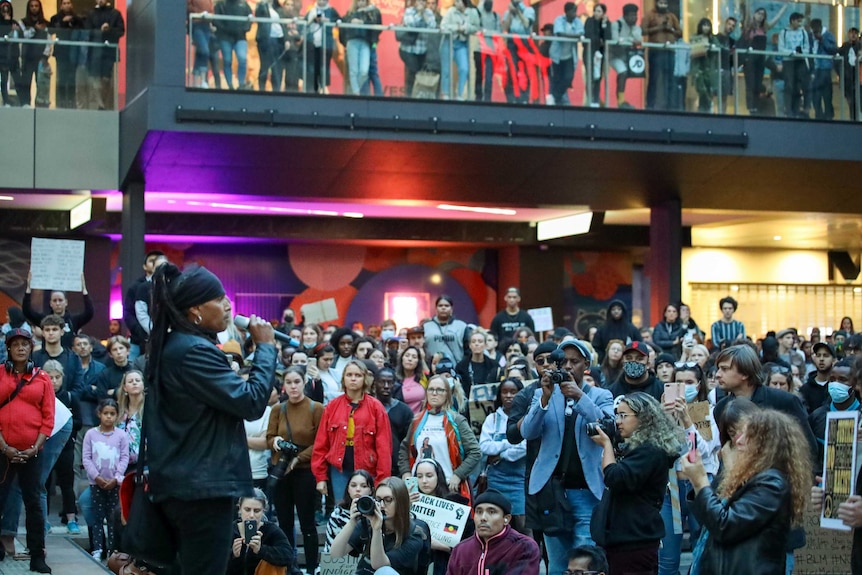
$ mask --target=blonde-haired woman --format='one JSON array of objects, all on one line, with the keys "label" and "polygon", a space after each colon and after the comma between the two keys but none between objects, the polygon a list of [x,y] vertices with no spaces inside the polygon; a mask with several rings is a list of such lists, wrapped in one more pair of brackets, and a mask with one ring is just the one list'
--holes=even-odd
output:
[{"label": "blonde-haired woman", "polygon": [[391,429],[385,407],[375,398],[369,395],[373,378],[363,361],[353,359],[347,362],[342,373],[342,389],[345,393],[330,401],[324,409],[312,454],[312,471],[317,482],[317,491],[327,495],[327,478],[332,480],[333,496],[343,494],[348,481],[354,470],[365,469],[375,477],[376,482],[388,477],[391,470],[391,454],[392,450]]},{"label": "blonde-haired woman", "polygon": [[428,382],[425,409],[415,417],[410,429],[400,448],[398,462],[399,471],[404,479],[412,475],[413,466],[418,459],[430,458],[436,460],[442,467],[450,490],[460,494],[470,501],[471,495],[468,478],[480,462],[481,452],[478,441],[467,419],[452,408],[452,390],[454,382],[450,374],[438,374],[431,377]]}]

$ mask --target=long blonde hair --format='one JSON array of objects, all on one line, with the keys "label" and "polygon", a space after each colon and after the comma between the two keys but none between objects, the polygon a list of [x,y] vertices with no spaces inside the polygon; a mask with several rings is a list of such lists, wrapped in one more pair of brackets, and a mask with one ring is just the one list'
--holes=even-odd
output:
[{"label": "long blonde hair", "polygon": [[[140,370],[132,369],[124,373],[121,383],[117,390],[118,416],[121,417],[127,414],[130,404],[129,394],[125,390],[125,385],[127,377],[131,374],[138,374],[141,378],[141,382],[145,381],[143,374]],[[143,417],[145,400],[145,395],[142,389],[141,402],[137,415],[139,421],[143,421]]]},{"label": "long blonde hair", "polygon": [[792,520],[795,525],[800,523],[809,497],[812,472],[810,448],[800,425],[795,420],[784,414],[771,409],[764,409],[745,416],[745,435],[748,440],[744,449],[740,450],[733,466],[725,476],[718,489],[718,493],[723,497],[729,498],[750,479],[757,474],[770,469],[775,469],[781,473],[789,484],[791,501]]}]

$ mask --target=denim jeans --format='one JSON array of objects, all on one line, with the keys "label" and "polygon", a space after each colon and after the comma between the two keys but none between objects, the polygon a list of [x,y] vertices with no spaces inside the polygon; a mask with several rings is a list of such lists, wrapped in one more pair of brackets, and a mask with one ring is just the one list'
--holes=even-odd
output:
[{"label": "denim jeans", "polygon": [[[72,433],[72,418],[65,425],[46,441],[36,461],[39,467],[39,499],[43,517],[47,518],[47,492],[45,485],[50,474],[55,464]],[[0,530],[4,534],[17,534],[18,523],[22,505],[22,491],[20,483],[17,479],[11,482],[9,493],[3,508],[2,519]],[[44,520],[42,526],[44,530]]]},{"label": "denim jeans", "polygon": [[[665,536],[662,540],[662,544],[659,550],[659,575],[678,575],[680,567],[681,549],[683,534],[674,534],[673,529],[672,507],[669,495],[667,493],[661,510],[661,514],[665,529]],[[688,519],[690,539],[693,543],[698,539],[701,527],[694,517],[689,511],[686,499],[688,494],[692,489],[691,483],[687,480],[678,480],[678,486],[680,498],[680,510],[682,520]],[[713,479],[710,474],[710,481]]]},{"label": "denim jeans", "polygon": [[258,47],[260,58],[260,68],[258,76],[258,91],[265,91],[267,78],[271,79],[272,92],[278,92],[282,91],[283,68],[282,56],[284,52],[283,39],[270,37],[268,38],[262,38],[258,43]]},{"label": "denim jeans", "polygon": [[373,88],[375,96],[383,96],[383,90],[379,74],[377,52],[376,45],[370,47],[370,61],[369,65],[368,76],[360,91],[361,95],[370,95],[371,88]]},{"label": "denim jeans", "polygon": [[333,501],[340,501],[344,495],[350,476],[354,471],[343,472],[330,465],[329,469],[330,471],[330,478],[332,486],[332,492],[329,494]]},{"label": "denim jeans", "polygon": [[549,559],[548,573],[556,575],[560,574],[567,569],[568,561],[568,553],[572,548],[583,545],[594,545],[590,533],[590,523],[593,509],[600,502],[589,489],[570,489],[566,491],[568,501],[572,506],[575,523],[572,535],[554,536],[544,535]]},{"label": "denim jeans", "polygon": [[203,76],[205,79],[207,74],[210,55],[210,38],[212,31],[208,22],[197,20],[192,25],[192,40],[194,47],[194,74]]},{"label": "denim jeans", "polygon": [[237,82],[236,87],[239,88],[246,82],[247,62],[247,40],[242,40],[235,42],[226,40],[221,40],[220,43],[224,65],[224,73],[230,89],[234,87],[232,75],[233,52],[236,52],[237,60]]},{"label": "denim jeans", "polygon": [[367,82],[370,64],[371,48],[369,44],[365,39],[353,38],[348,40],[347,45],[347,56],[349,75],[349,81],[352,94],[357,95],[361,93],[362,86]]},{"label": "denim jeans", "polygon": [[[467,42],[451,39],[452,51],[454,58],[454,63],[458,73],[458,86],[454,97],[461,98],[466,97],[465,90],[469,76],[469,48]],[[444,96],[451,97],[451,72],[452,58],[449,51],[450,39],[444,37],[441,42],[440,46],[441,68],[441,91]]]},{"label": "denim jeans", "polygon": [[[128,357],[128,361],[132,363],[136,359],[141,355],[141,348],[139,344],[130,343],[130,349]],[[206,74],[206,68],[203,73]]]}]

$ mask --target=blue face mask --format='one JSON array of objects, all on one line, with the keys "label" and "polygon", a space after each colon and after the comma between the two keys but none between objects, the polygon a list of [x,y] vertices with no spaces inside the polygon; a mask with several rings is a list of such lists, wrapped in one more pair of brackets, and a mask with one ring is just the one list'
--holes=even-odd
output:
[{"label": "blue face mask", "polygon": [[692,403],[697,399],[698,391],[698,384],[685,384],[685,398],[687,403]]},{"label": "blue face mask", "polygon": [[836,382],[828,382],[828,392],[833,403],[839,404],[847,401],[850,397],[851,388],[843,384]]}]

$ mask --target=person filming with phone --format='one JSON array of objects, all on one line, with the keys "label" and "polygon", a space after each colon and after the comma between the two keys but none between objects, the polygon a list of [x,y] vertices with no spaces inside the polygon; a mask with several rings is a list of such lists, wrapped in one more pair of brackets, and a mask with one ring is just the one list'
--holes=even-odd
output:
[{"label": "person filming with phone", "polygon": [[291,575],[301,573],[295,565],[295,553],[287,537],[280,527],[266,520],[264,511],[267,507],[267,499],[262,490],[255,488],[253,496],[240,498],[238,503],[239,511],[238,521],[234,523],[232,547],[227,569],[227,575],[243,575],[256,572],[260,563],[265,562],[275,567],[287,567],[287,573]]}]

